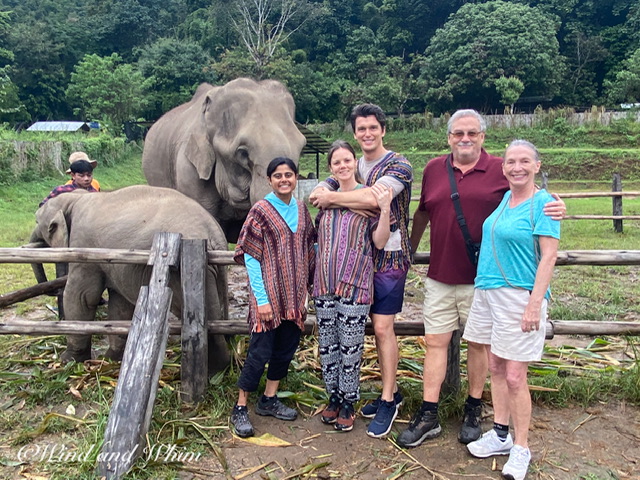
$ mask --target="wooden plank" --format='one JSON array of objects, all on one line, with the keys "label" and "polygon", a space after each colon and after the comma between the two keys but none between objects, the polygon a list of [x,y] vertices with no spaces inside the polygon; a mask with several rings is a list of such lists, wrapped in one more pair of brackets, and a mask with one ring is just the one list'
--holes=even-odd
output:
[{"label": "wooden plank", "polygon": [[207,258],[206,245],[206,240],[182,240],[181,261],[181,283],[183,300],[182,321],[181,398],[184,402],[194,403],[200,401],[206,390],[208,379],[208,335],[206,321],[205,303]]},{"label": "wooden plank", "polygon": [[168,335],[168,316],[173,292],[168,288],[169,268],[177,264],[180,246],[180,234],[160,233],[154,237],[149,263],[154,265],[149,287],[142,288],[137,302],[131,329],[125,350],[117,386],[104,437],[104,441],[97,468],[98,475],[103,476],[107,479],[118,479],[127,473],[145,446],[145,438],[149,427]]},{"label": "wooden plank", "polygon": [[[558,251],[556,265],[640,265],[640,250],[576,250],[574,251]],[[5,263],[51,263],[60,259],[85,262],[86,251],[95,249],[40,249],[0,248],[0,264]],[[207,256],[209,264],[229,265],[234,264],[231,259],[234,252],[218,251],[208,252]],[[106,263],[137,263],[146,264],[149,252],[137,251],[145,254],[134,261],[127,261],[123,258],[114,261],[112,255],[101,262]],[[430,259],[430,252],[417,252],[414,257],[414,264],[428,264]],[[92,252],[90,263],[99,263],[100,254]],[[70,252],[66,252],[63,256],[56,254],[60,250],[70,250],[81,255],[81,259]],[[15,252],[24,252],[20,257],[16,257]]]},{"label": "wooden plank", "polygon": [[[0,248],[0,263],[44,263],[67,262],[97,263],[132,264],[147,264],[150,252],[146,250],[134,250],[87,248]],[[228,251],[211,251],[207,254],[209,264],[228,265],[235,265],[233,258],[234,252]]]},{"label": "wooden plank", "polygon": [[54,294],[66,285],[67,277],[65,276],[51,281],[37,284],[34,286],[29,287],[5,294],[0,296],[0,308],[8,306],[40,295],[49,294]]},{"label": "wooden plank", "polygon": [[[99,321],[89,322],[67,321],[39,321],[15,319],[0,324],[0,334],[46,335],[89,334],[103,334],[124,335],[128,333],[131,325],[131,321]],[[605,322],[585,320],[551,320],[555,327],[555,334],[570,335],[576,334],[593,335],[640,335],[640,322]],[[212,334],[249,335],[248,326],[244,320],[217,320],[208,324],[208,332]],[[394,328],[397,335],[407,336],[424,335],[423,321],[395,321]],[[315,319],[309,318],[305,323],[304,335],[315,335],[317,331]],[[182,326],[178,323],[169,323],[169,333],[173,335],[181,334]],[[374,335],[372,324],[368,322],[365,329],[367,335]]]},{"label": "wooden plank", "polygon": [[568,215],[564,217],[564,220],[587,220],[585,219],[594,220],[621,220],[619,221],[628,220],[640,220],[640,215]]},{"label": "wooden plank", "polygon": [[584,192],[562,193],[557,194],[562,198],[586,198],[609,197],[636,197],[640,196],[640,192],[636,191],[613,191],[611,192]]},{"label": "wooden plank", "polygon": [[0,248],[0,263],[54,263],[58,262],[107,263],[130,264],[146,264],[149,257],[149,251],[141,250],[105,249],[93,248]]}]

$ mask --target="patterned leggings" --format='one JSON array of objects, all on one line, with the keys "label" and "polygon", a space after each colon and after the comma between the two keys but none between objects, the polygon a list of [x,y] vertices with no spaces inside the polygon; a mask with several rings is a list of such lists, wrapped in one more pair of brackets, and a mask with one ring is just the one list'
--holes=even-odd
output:
[{"label": "patterned leggings", "polygon": [[360,398],[360,369],[364,343],[365,324],[369,313],[370,305],[357,304],[350,300],[333,295],[326,295],[315,298],[315,302],[319,335],[319,351],[323,375],[327,392],[331,395],[336,395],[345,400],[356,403]]}]

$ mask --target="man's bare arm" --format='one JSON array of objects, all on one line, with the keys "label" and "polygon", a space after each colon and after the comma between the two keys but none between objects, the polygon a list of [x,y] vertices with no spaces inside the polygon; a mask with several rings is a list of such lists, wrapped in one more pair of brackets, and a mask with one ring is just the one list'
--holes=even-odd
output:
[{"label": "man's bare arm", "polygon": [[320,187],[313,190],[310,200],[313,205],[318,208],[334,208],[341,207],[360,210],[377,210],[378,206],[377,202],[370,188],[363,188],[354,190],[347,192],[341,192],[331,191],[325,188]]}]

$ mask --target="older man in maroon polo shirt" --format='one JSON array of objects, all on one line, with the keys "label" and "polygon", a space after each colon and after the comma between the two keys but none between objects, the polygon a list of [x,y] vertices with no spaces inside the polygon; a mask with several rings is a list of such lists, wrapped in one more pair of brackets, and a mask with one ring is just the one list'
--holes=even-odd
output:
[{"label": "older man in maroon polo shirt", "polygon": [[[467,252],[465,240],[456,216],[448,172],[447,162],[451,163],[463,213],[472,242],[480,243],[483,221],[495,210],[509,186],[502,172],[502,159],[488,154],[483,148],[486,124],[481,115],[474,110],[459,110],[452,115],[448,123],[448,142],[452,153],[429,160],[424,170],[420,203],[414,215],[410,240],[412,251],[416,251],[423,233],[430,221],[430,262],[425,289],[424,317],[426,350],[423,377],[423,404],[413,417],[408,428],[399,435],[398,444],[404,447],[419,446],[424,440],[438,436],[441,430],[438,418],[438,404],[441,386],[446,376],[448,347],[454,331],[463,327],[472,302],[476,269]],[[463,425],[458,436],[459,441],[466,444],[479,438],[482,433],[480,425],[481,399],[487,372],[487,353],[484,346],[469,342],[467,356],[469,395],[465,404]],[[557,218],[562,218],[566,209],[562,200],[546,204],[545,213]]]}]

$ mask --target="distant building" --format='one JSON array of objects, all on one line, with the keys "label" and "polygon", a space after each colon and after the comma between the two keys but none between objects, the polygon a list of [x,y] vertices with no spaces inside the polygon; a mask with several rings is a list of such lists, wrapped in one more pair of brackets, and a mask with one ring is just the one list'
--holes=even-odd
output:
[{"label": "distant building", "polygon": [[93,129],[99,129],[99,125],[98,122],[61,121],[39,121],[30,126],[26,131],[37,131],[60,132],[79,132],[77,131],[87,132]]}]

